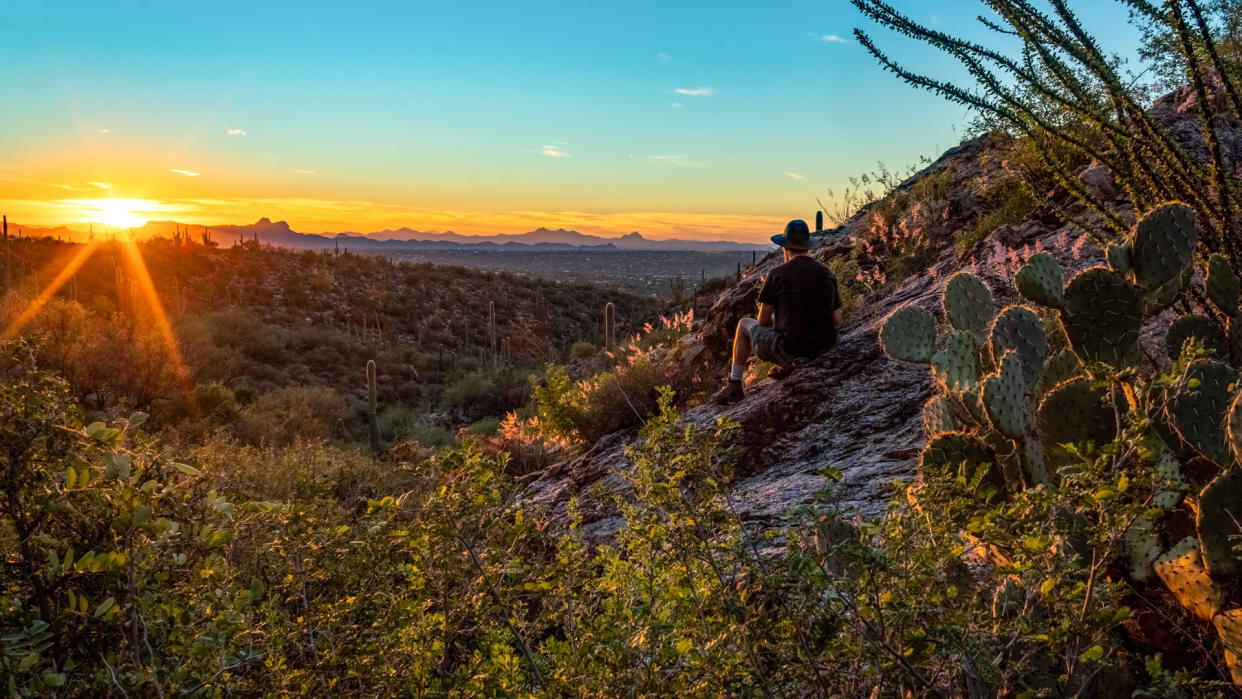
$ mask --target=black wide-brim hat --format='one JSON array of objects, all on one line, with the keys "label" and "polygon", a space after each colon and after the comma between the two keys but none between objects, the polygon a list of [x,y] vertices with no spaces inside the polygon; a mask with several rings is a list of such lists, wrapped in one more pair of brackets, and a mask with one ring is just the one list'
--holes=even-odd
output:
[{"label": "black wide-brim hat", "polygon": [[781,247],[796,251],[806,251],[816,248],[816,242],[811,239],[809,228],[805,221],[798,219],[790,221],[786,226],[783,234],[778,234],[771,237],[771,241]]}]

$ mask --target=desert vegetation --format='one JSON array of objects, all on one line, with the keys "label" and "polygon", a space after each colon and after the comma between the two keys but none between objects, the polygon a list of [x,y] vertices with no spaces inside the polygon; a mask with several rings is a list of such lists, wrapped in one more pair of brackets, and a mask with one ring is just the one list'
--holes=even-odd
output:
[{"label": "desert vegetation", "polygon": [[[597,287],[327,253],[292,253],[248,243],[222,249],[207,238],[79,245],[5,238],[0,382],[0,690],[11,696],[199,696],[305,694],[332,696],[1223,696],[1242,686],[1242,510],[1238,462],[1242,455],[1242,295],[1237,144],[1242,143],[1236,0],[1128,1],[1164,90],[1154,105],[1062,1],[990,0],[986,27],[1021,44],[1011,55],[920,25],[886,2],[854,1],[865,18],[947,53],[967,67],[975,83],[951,85],[893,62],[864,30],[856,38],[899,78],[971,106],[984,133],[923,172],[862,178],[828,222],[851,235],[830,249],[851,319],[890,294],[900,307],[864,334],[898,365],[926,365],[931,377],[917,477],[893,483],[882,515],[866,518],[847,506],[848,474],[825,462],[816,469],[823,488],[780,516],[751,517],[738,491],[744,436],[734,413],[704,419],[699,400],[717,375],[701,315],[725,312],[724,304],[665,304]],[[624,465],[555,501],[532,496],[531,481],[563,474],[602,444],[620,449]],[[1039,249],[1006,247],[1005,232],[1050,220],[1071,227]],[[916,287],[944,268],[933,307],[907,303]],[[699,295],[751,288],[740,274],[700,284]],[[980,271],[974,258],[994,248],[1008,264]],[[616,514],[614,529],[595,528],[601,510]]]}]

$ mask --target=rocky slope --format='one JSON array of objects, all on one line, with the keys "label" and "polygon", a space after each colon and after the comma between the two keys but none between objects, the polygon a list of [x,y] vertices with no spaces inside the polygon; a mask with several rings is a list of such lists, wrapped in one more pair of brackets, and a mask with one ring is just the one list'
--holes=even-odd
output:
[{"label": "rocky slope", "polygon": [[[1090,226],[1093,217],[1060,191],[1048,192],[1048,198],[1018,222],[1000,226],[966,252],[950,243],[952,232],[967,229],[980,219],[981,191],[1005,173],[1003,139],[987,138],[961,144],[905,183],[897,191],[916,192],[920,179],[939,178],[937,202],[922,202],[939,207],[936,225],[951,236],[942,240],[938,256],[924,272],[909,277],[886,294],[868,293],[857,313],[844,324],[839,345],[825,355],[801,365],[783,380],[765,379],[748,386],[746,399],[724,411],[709,404],[683,410],[683,419],[706,427],[723,415],[740,422],[742,454],[732,493],[743,517],[757,524],[775,524],[791,507],[811,501],[815,492],[826,484],[821,469],[831,465],[845,475],[839,489],[844,502],[864,518],[881,514],[893,480],[915,478],[919,453],[926,440],[920,409],[933,390],[927,367],[890,360],[878,347],[878,332],[884,318],[900,305],[917,304],[942,317],[939,301],[945,281],[958,271],[971,271],[985,280],[1001,305],[1015,301],[1011,277],[1029,255],[1038,250],[1053,252],[1068,271],[1102,263],[1102,252],[1079,229],[1060,223],[1051,204],[1061,205]],[[617,434],[600,441],[586,454],[548,468],[530,485],[533,498],[561,509],[571,493],[582,497],[588,533],[605,538],[619,526],[619,520],[591,496],[598,488],[618,487],[617,469],[625,468],[624,447],[634,434]],[[770,254],[738,284],[721,294],[694,334],[683,339],[709,371],[724,375],[736,320],[753,312],[761,278],[781,260]],[[850,254],[869,224],[865,209],[840,228],[826,233],[814,256],[825,263]],[[1126,211],[1123,195],[1106,168],[1086,166],[1078,176],[1088,188]],[[1174,95],[1161,100],[1152,111],[1177,134],[1191,139],[1196,132],[1185,124],[1187,112]],[[1154,343],[1158,334],[1150,328],[1144,343]]]}]

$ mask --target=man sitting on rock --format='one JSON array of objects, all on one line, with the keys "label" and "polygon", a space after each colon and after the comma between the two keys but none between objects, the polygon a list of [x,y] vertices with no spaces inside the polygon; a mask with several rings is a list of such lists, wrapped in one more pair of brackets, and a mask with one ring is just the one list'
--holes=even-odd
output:
[{"label": "man sitting on rock", "polygon": [[783,263],[769,271],[758,297],[758,318],[742,318],[737,325],[734,341],[730,376],[724,388],[711,397],[716,404],[725,405],[736,402],[744,396],[742,381],[751,352],[760,359],[787,367],[797,359],[817,356],[837,343],[837,329],[842,317],[842,305],[835,276],[827,267],[807,254],[813,246],[807,224],[800,219],[788,222],[784,234],[774,235],[771,240],[782,248]]}]

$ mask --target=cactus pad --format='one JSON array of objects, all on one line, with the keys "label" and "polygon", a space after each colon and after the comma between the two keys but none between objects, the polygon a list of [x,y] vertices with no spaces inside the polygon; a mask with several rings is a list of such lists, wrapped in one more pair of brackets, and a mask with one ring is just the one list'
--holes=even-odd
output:
[{"label": "cactus pad", "polygon": [[1194,338],[1206,349],[1213,351],[1216,358],[1225,358],[1229,356],[1225,334],[1213,319],[1203,315],[1191,314],[1180,316],[1171,323],[1167,331],[1165,343],[1168,356],[1175,360],[1181,356],[1186,341]]},{"label": "cactus pad", "polygon": [[1154,209],[1141,219],[1136,226],[1132,244],[1132,260],[1135,281],[1138,286],[1146,290],[1153,289],[1177,277],[1183,268],[1191,263],[1193,251],[1198,239],[1198,230],[1193,211],[1182,203],[1168,203]]},{"label": "cactus pad", "polygon": [[1230,405],[1226,418],[1226,437],[1230,450],[1236,461],[1242,462],[1242,392],[1239,392]]},{"label": "cactus pad", "polygon": [[1225,314],[1231,316],[1237,312],[1240,292],[1242,294],[1242,281],[1234,271],[1225,257],[1219,254],[1215,254],[1208,260],[1208,269],[1204,284],[1206,293],[1213,304]]},{"label": "cactus pad", "polygon": [[1242,685],[1242,609],[1236,608],[1222,611],[1213,618],[1213,622],[1221,639],[1226,663],[1229,668],[1232,680],[1235,685]]},{"label": "cactus pad", "polygon": [[1167,510],[1176,506],[1181,500],[1184,494],[1182,488],[1184,484],[1181,473],[1180,463],[1167,451],[1160,454],[1154,466],[1156,477],[1156,492],[1152,500],[1152,506]]},{"label": "cactus pad", "polygon": [[1088,442],[1099,444],[1111,442],[1116,437],[1116,417],[1112,406],[1108,403],[1106,390],[1094,385],[1090,378],[1078,377],[1065,382],[1048,392],[1039,408],[1037,420],[1040,432],[1048,444],[1058,444]]},{"label": "cactus pad", "polygon": [[1123,535],[1123,543],[1130,562],[1130,574],[1133,579],[1139,581],[1146,581],[1151,575],[1153,562],[1161,555],[1159,539],[1156,533],[1154,523],[1151,518],[1144,514],[1136,517]]},{"label": "cactus pad", "polygon": [[1127,244],[1109,244],[1106,249],[1106,257],[1108,265],[1111,270],[1120,274],[1128,274],[1132,269],[1132,248]]},{"label": "cactus pad", "polygon": [[1210,621],[1225,602],[1225,591],[1212,581],[1204,567],[1197,539],[1192,536],[1183,539],[1154,561],[1154,570],[1181,604],[1195,616],[1203,621]]},{"label": "cactus pad", "polygon": [[930,438],[946,432],[952,432],[959,429],[958,421],[955,416],[951,400],[944,396],[935,396],[923,406],[923,417],[925,429]]},{"label": "cactus pad", "polygon": [[1138,289],[1122,276],[1103,267],[1095,267],[1079,273],[1067,286],[1064,293],[1064,308],[1059,312],[1063,327],[1072,349],[1085,362],[1096,361],[1118,366],[1123,364],[1137,343],[1142,319]]},{"label": "cactus pad", "polygon": [[1031,309],[1021,306],[1011,306],[1002,311],[993,324],[991,334],[991,349],[993,357],[998,360],[1009,351],[1016,352],[1021,362],[1026,385],[1029,391],[1035,387],[1043,368],[1047,355],[1047,342],[1040,318]]},{"label": "cactus pad", "polygon": [[1234,548],[1242,544],[1242,470],[1235,468],[1220,474],[1204,488],[1200,496],[1196,523],[1204,564],[1210,575],[1219,578],[1233,577],[1242,572],[1242,561]]},{"label": "cactus pad", "polygon": [[1211,359],[1199,359],[1190,363],[1182,377],[1171,391],[1165,409],[1166,415],[1179,436],[1207,458],[1221,465],[1230,463],[1230,452],[1226,438],[1225,418],[1230,409],[1231,395],[1239,374],[1229,365]]},{"label": "cactus pad", "polygon": [[965,331],[980,332],[985,330],[992,321],[993,313],[993,301],[991,291],[976,275],[962,272],[955,275],[949,280],[945,288],[943,301],[945,316],[955,329]]},{"label": "cactus pad", "polygon": [[982,402],[990,422],[1002,434],[1015,439],[1022,437],[1026,431],[1026,390],[1022,362],[1017,353],[1010,350],[1001,359],[999,371],[985,380],[983,388]]},{"label": "cactus pad", "polygon": [[935,324],[931,314],[921,307],[913,306],[904,306],[893,312],[885,321],[880,332],[880,343],[884,350],[895,359],[911,362],[929,362],[935,349]]},{"label": "cactus pad", "polygon": [[1156,315],[1172,305],[1189,285],[1193,277],[1194,269],[1193,265],[1186,265],[1182,270],[1180,275],[1169,281],[1145,293],[1142,298],[1142,311],[1145,316]]},{"label": "cactus pad", "polygon": [[935,377],[943,386],[952,391],[971,390],[978,384],[980,373],[978,349],[973,339],[965,332],[952,332],[947,336],[944,348],[934,354],[931,359]]},{"label": "cactus pad", "polygon": [[1017,273],[1014,280],[1015,286],[1020,295],[1034,303],[1047,307],[1060,309],[1064,306],[1063,287],[1063,270],[1055,258],[1047,253],[1036,253],[1029,258],[1027,262]]},{"label": "cactus pad", "polygon": [[1039,395],[1044,395],[1060,384],[1079,375],[1081,368],[1081,362],[1071,350],[1065,349],[1050,356],[1045,363],[1038,384]]},{"label": "cactus pad", "polygon": [[1231,316],[1228,320],[1226,331],[1226,339],[1230,353],[1230,357],[1236,361],[1242,358],[1242,314]]}]

